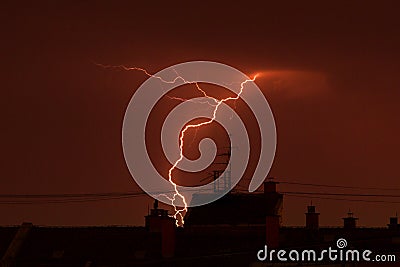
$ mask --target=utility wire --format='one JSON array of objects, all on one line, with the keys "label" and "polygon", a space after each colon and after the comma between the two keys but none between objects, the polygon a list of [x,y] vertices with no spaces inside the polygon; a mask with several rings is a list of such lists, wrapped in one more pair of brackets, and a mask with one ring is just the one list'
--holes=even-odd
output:
[{"label": "utility wire", "polygon": [[288,191],[284,191],[279,193],[285,194],[289,194],[308,195],[321,195],[340,196],[360,197],[380,197],[399,198],[400,196],[400,195],[386,194],[363,194],[343,193],[337,193],[317,192],[305,192],[297,191],[299,192]]},{"label": "utility wire", "polygon": [[[91,202],[98,201],[122,199],[144,196],[148,195],[144,192],[140,191],[128,191],[126,192],[107,192],[101,193],[57,194],[0,194],[0,204],[48,204],[71,203]],[[353,197],[372,198],[380,197],[385,198],[400,198],[400,194],[365,194],[324,192],[304,191],[282,191],[281,193],[287,196],[292,197],[314,198],[331,200],[348,201],[394,203],[400,203],[400,201],[361,199],[353,199]],[[305,183],[277,180],[277,182],[284,184],[290,184],[304,186],[309,186],[333,188],[359,189],[368,190],[400,190],[399,188],[360,187],[352,186]],[[240,193],[247,193],[246,186],[238,184],[234,191]],[[153,192],[153,194],[159,194],[174,193],[174,191],[170,191],[166,192]],[[197,191],[197,189],[185,189],[185,191]],[[344,197],[352,197],[350,198],[342,198]],[[330,197],[323,197],[325,196],[332,196]]]},{"label": "utility wire", "polygon": [[309,196],[293,194],[285,194],[285,196],[290,197],[306,198],[308,199],[312,198],[313,199],[331,200],[340,201],[359,202],[378,203],[384,203],[399,204],[400,202],[400,201],[396,201],[380,200],[375,200],[357,199],[341,198],[327,197]]},{"label": "utility wire", "polygon": [[278,183],[283,184],[300,185],[304,186],[323,187],[336,188],[351,189],[370,190],[374,190],[393,191],[400,191],[400,188],[377,187],[372,187],[352,186],[338,185],[320,184],[310,183],[292,182],[284,180],[277,180]]}]

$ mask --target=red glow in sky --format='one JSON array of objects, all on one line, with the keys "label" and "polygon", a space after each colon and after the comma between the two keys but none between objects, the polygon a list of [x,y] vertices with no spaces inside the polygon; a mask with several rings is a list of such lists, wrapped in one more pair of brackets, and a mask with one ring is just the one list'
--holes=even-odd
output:
[{"label": "red glow in sky", "polygon": [[[277,125],[278,141],[277,153],[270,175],[283,179],[311,183],[400,188],[398,170],[400,95],[399,63],[400,29],[396,4],[371,2],[338,4],[315,2],[283,4],[276,2],[251,4],[256,7],[243,13],[243,5],[235,2],[177,5],[162,3],[156,6],[144,2],[120,4],[99,1],[94,5],[88,2],[71,3],[58,1],[49,3],[4,4],[2,20],[2,62],[1,66],[3,102],[0,106],[1,132],[1,194],[35,194],[138,191],[125,165],[121,148],[121,125],[125,108],[134,91],[147,77],[140,72],[112,71],[98,67],[92,62],[143,67],[151,73],[177,63],[194,60],[218,61],[235,67],[246,73],[264,72],[256,81],[271,105]],[[152,201],[149,197],[135,198],[82,204],[0,205],[1,216],[0,224],[19,224],[24,221],[47,225],[70,225],[143,224],[143,217]],[[345,202],[318,199],[313,201],[321,215],[321,225],[339,225],[349,208],[360,218],[360,225],[385,226],[388,220],[398,209],[398,204],[382,203]],[[287,225],[304,225],[304,209],[311,199],[287,197],[285,201],[283,223]],[[211,132],[210,127],[199,130],[198,137]],[[281,185],[286,190],[299,190],[297,186]],[[238,100],[238,108],[246,114],[246,107]],[[161,106],[167,109],[175,104],[165,101]],[[190,97],[176,92],[173,96]]]}]

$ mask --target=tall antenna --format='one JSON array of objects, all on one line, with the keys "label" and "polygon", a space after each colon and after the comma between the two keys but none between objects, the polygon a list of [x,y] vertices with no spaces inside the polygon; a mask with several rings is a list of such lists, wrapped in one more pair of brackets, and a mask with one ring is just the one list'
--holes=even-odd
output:
[{"label": "tall antenna", "polygon": [[[222,162],[218,162],[214,164],[222,164],[227,166],[225,170],[224,171],[218,170],[213,171],[213,175],[214,181],[216,181],[214,184],[214,192],[226,192],[230,191],[232,185],[231,178],[232,172],[232,168],[230,160],[232,149],[233,148],[231,144],[230,143],[229,147],[225,147],[223,148],[228,150],[227,151],[223,153],[217,155],[217,156],[222,157],[226,157],[226,160]],[[223,177],[220,178],[222,179],[216,180],[221,177],[220,176],[223,171]],[[231,134],[229,134],[229,137],[231,137]]]}]

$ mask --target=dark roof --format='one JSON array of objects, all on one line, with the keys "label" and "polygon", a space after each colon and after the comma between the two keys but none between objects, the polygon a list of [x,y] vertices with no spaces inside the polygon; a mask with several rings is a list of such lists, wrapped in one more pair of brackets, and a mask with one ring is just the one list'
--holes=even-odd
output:
[{"label": "dark roof", "polygon": [[[247,266],[255,260],[255,253],[265,245],[265,225],[248,226],[209,225],[203,228],[191,228],[177,229],[176,236],[176,256],[171,259],[163,259],[160,255],[161,241],[159,233],[153,233],[142,227],[105,227],[43,227],[33,226],[22,246],[15,263],[19,266],[84,266],[90,262],[89,266],[187,266],[195,263],[199,266]],[[335,246],[337,238],[346,238],[350,246],[357,248],[366,248],[378,252],[386,253],[400,251],[400,230],[393,231],[387,228],[357,228],[353,229],[335,228],[322,228],[315,230],[310,230],[303,227],[281,227],[280,232],[281,248],[307,248]],[[6,238],[10,242],[18,227],[0,227],[0,237]],[[5,239],[1,239],[2,247],[6,247]]]},{"label": "dark roof", "polygon": [[13,239],[19,227],[17,226],[7,226],[3,227],[0,227],[0,260],[2,256],[6,251],[9,245]]},{"label": "dark roof", "polygon": [[[52,266],[62,263],[62,266],[83,266],[90,262],[96,262],[104,264],[117,264],[121,262],[125,263],[140,262],[144,256],[152,258],[157,258],[160,254],[161,239],[159,234],[155,233],[150,233],[143,227],[120,227],[116,226],[108,227],[41,227],[33,226],[24,241],[17,259],[17,266],[33,266],[36,264],[49,264]],[[11,231],[3,228],[3,232],[8,232],[8,235],[12,235]]]}]

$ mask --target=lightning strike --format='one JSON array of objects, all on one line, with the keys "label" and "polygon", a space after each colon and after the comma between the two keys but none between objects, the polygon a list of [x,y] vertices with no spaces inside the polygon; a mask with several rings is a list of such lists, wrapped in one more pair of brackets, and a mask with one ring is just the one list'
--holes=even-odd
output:
[{"label": "lightning strike", "polygon": [[[176,225],[180,227],[177,217],[179,215],[181,221],[181,225],[183,225],[184,221],[182,213],[187,211],[187,205],[186,200],[183,195],[178,192],[176,183],[173,182],[172,177],[172,172],[183,159],[184,155],[183,154],[184,136],[186,131],[191,128],[197,128],[206,125],[210,124],[215,121],[217,112],[220,105],[225,102],[231,100],[238,100],[244,89],[244,86],[247,82],[254,81],[258,75],[257,74],[251,79],[247,79],[241,83],[240,90],[236,97],[229,97],[224,99],[218,100],[214,98],[207,95],[204,90],[200,89],[200,88],[196,82],[197,87],[207,98],[211,98],[217,103],[214,109],[212,118],[207,121],[201,123],[193,124],[186,125],[185,128],[181,131],[180,138],[180,157],[175,163],[169,170],[169,180],[171,184],[173,184],[175,192],[174,196],[171,200],[175,208],[175,212],[174,217],[176,220]],[[184,209],[177,209],[175,205],[175,201],[177,196],[181,198],[184,204]]]},{"label": "lightning strike", "polygon": [[[177,76],[171,81],[165,80],[161,77],[154,75],[150,73],[146,70],[142,68],[136,67],[129,67],[122,65],[106,65],[95,63],[97,65],[103,68],[109,68],[120,69],[128,71],[134,70],[143,72],[149,77],[155,78],[165,83],[174,83],[179,80],[183,81],[186,84],[195,84],[198,91],[202,93],[204,97],[210,100],[216,104],[211,104],[207,101],[208,102],[195,102],[197,103],[208,104],[214,108],[212,118],[204,122],[199,123],[195,124],[189,124],[184,127],[180,134],[179,141],[180,141],[179,145],[180,155],[179,157],[168,171],[168,181],[173,185],[175,194],[171,198],[164,194],[160,194],[160,196],[163,196],[170,200],[175,212],[173,216],[172,216],[175,220],[177,226],[184,226],[184,221],[183,212],[187,212],[187,208],[188,206],[185,197],[179,192],[177,188],[177,184],[173,180],[173,172],[177,167],[178,164],[183,160],[184,156],[183,148],[184,146],[184,140],[185,134],[187,130],[193,128],[197,131],[199,127],[210,124],[216,120],[217,112],[221,104],[231,100],[233,100],[236,108],[236,102],[240,97],[243,92],[246,83],[255,81],[255,80],[259,74],[255,74],[252,79],[247,79],[240,83],[240,89],[235,97],[229,97],[219,100],[215,98],[210,96],[201,88],[197,82],[192,82],[186,80],[182,77],[175,71]],[[185,206],[181,209],[178,208],[175,203],[178,197],[181,199],[184,205]],[[190,99],[186,99],[177,97],[168,96],[166,97],[184,102],[185,101],[191,101]]]}]

